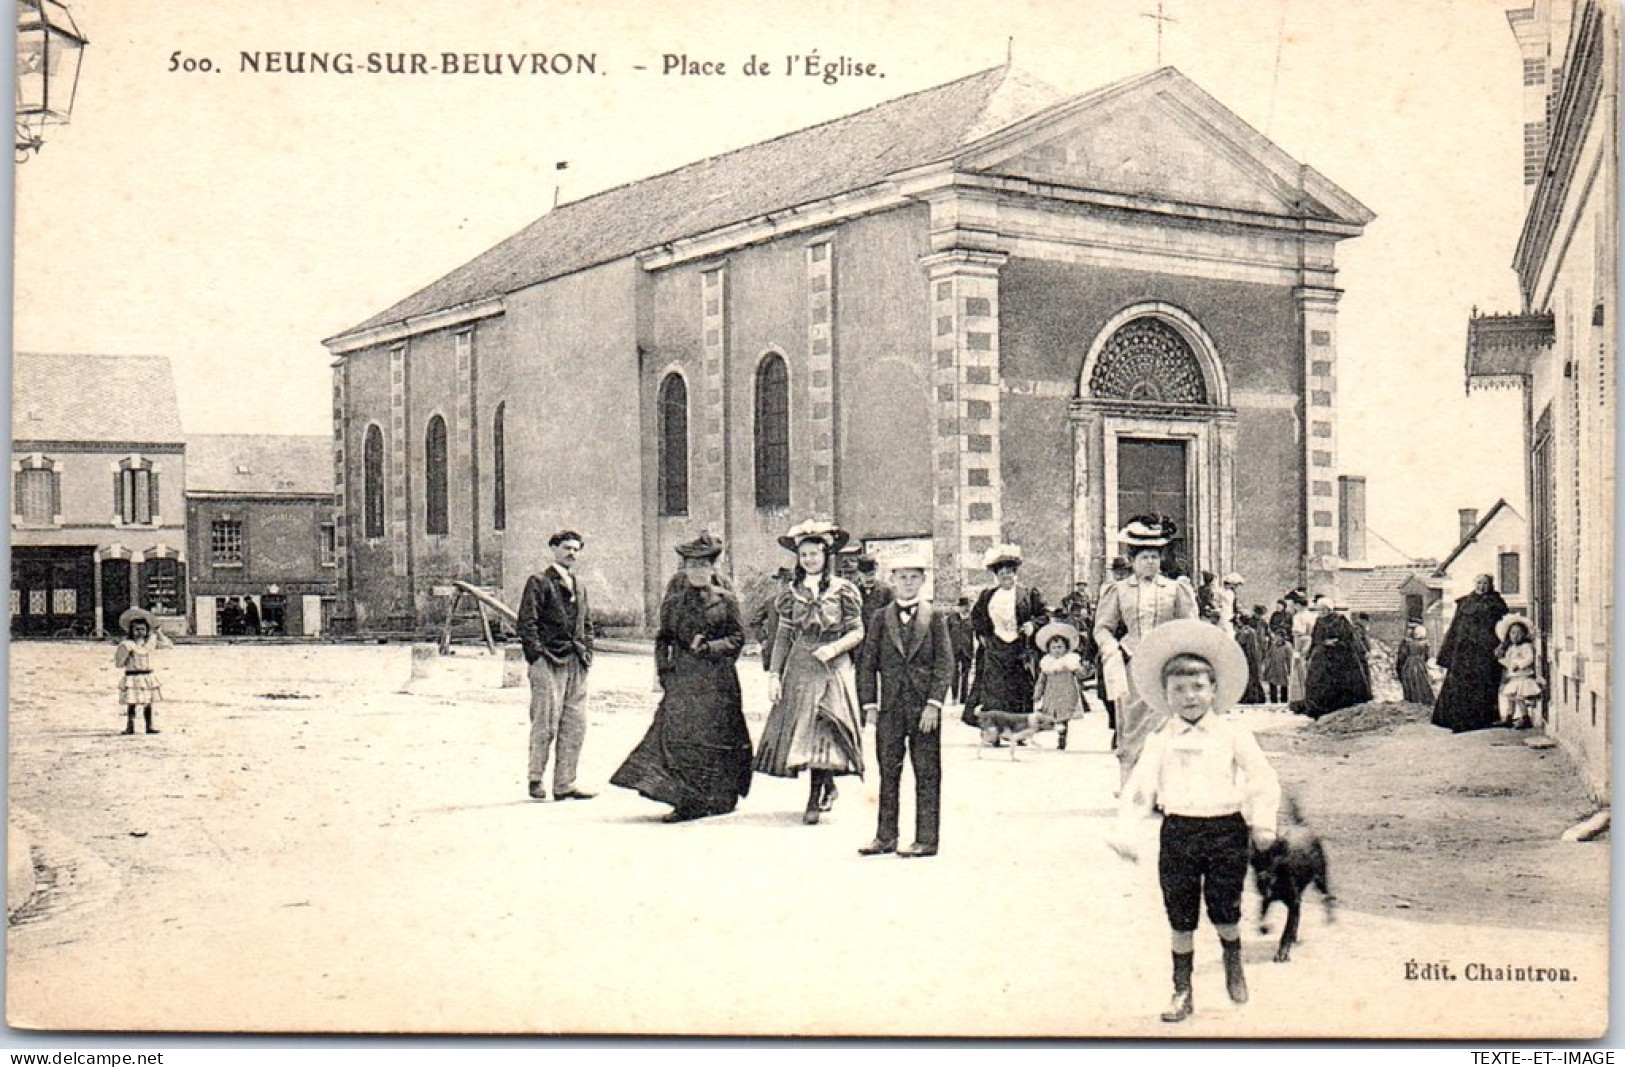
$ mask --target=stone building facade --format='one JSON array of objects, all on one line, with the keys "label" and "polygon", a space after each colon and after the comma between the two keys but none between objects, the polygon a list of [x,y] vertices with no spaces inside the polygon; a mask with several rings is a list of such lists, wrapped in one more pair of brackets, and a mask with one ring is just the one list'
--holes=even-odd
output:
[{"label": "stone building facade", "polygon": [[170,365],[165,357],[18,353],[13,358],[11,569],[11,634],[24,637],[95,637],[118,633],[117,619],[128,607],[141,606],[153,611],[166,631],[183,634],[186,628],[185,448]]},{"label": "stone building facade", "polygon": [[1616,6],[1591,0],[1537,0],[1506,13],[1521,55],[1525,102],[1525,191],[1528,208],[1513,258],[1524,306],[1514,314],[1474,315],[1469,324],[1466,369],[1469,389],[1515,388],[1523,396],[1529,548],[1529,603],[1541,646],[1549,731],[1575,759],[1592,791],[1601,799],[1610,791],[1611,707],[1618,302],[1618,18]]},{"label": "stone building facade", "polygon": [[981,552],[999,540],[1023,544],[1032,580],[1058,594],[1077,580],[1099,583],[1123,519],[1140,510],[1173,516],[1184,530],[1178,549],[1193,569],[1244,572],[1258,588],[1330,587],[1338,564],[1336,248],[1373,218],[1358,201],[1276,147],[1171,67],[1069,98],[1009,68],[999,68],[562,206],[467,265],[325,344],[334,355],[335,462],[342,599],[362,629],[432,623],[434,585],[457,576],[501,587],[515,603],[526,575],[547,562],[547,534],[567,526],[587,536],[581,572],[611,621],[646,623],[675,561],[672,546],[705,528],[727,539],[726,569],[744,586],[787,561],[775,537],[806,516],[830,517],[870,543],[929,540],[939,599],[984,583]]}]

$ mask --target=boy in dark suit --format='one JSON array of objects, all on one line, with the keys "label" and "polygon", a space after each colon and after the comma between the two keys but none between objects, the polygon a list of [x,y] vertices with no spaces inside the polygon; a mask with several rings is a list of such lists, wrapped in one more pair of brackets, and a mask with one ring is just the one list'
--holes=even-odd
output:
[{"label": "boy in dark suit", "polygon": [[[865,639],[859,660],[857,685],[865,716],[875,718],[877,759],[881,780],[877,838],[859,850],[862,855],[898,854],[903,858],[936,856],[939,845],[941,763],[940,724],[942,707],[953,679],[954,659],[946,616],[920,597],[927,566],[925,559],[911,556],[898,559],[891,573],[897,597],[867,618]],[[898,850],[900,788],[905,750],[912,760],[916,789],[916,833],[913,847]]]}]

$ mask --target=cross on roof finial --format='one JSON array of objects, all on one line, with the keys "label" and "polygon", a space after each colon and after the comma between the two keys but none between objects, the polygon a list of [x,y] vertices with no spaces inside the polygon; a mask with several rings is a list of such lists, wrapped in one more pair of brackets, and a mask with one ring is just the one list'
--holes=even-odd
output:
[{"label": "cross on roof finial", "polygon": [[1162,40],[1164,23],[1177,21],[1177,19],[1163,14],[1163,0],[1158,0],[1156,14],[1142,13],[1142,17],[1154,20],[1156,24],[1157,44],[1157,67],[1162,67]]}]

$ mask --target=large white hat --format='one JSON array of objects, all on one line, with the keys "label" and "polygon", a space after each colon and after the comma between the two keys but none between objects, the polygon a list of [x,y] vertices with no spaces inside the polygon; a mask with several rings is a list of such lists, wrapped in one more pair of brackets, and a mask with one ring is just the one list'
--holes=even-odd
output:
[{"label": "large white hat", "polygon": [[1517,613],[1511,613],[1502,617],[1495,625],[1495,633],[1498,641],[1505,641],[1510,630],[1513,625],[1522,625],[1525,629],[1526,634],[1533,638],[1535,632],[1535,628],[1532,622],[1527,616]]},{"label": "large white hat", "polygon": [[1153,548],[1159,549],[1167,546],[1171,541],[1174,531],[1168,528],[1170,524],[1146,518],[1138,518],[1130,521],[1119,533],[1119,542],[1132,553],[1140,549]]},{"label": "large white hat", "polygon": [[1245,584],[1245,580],[1242,575],[1236,572],[1230,572],[1223,577],[1222,582],[1223,585],[1238,586]]},{"label": "large white hat", "polygon": [[1224,711],[1234,706],[1245,692],[1248,679],[1248,664],[1245,655],[1237,641],[1217,626],[1197,619],[1182,619],[1168,622],[1154,628],[1141,640],[1130,665],[1137,694],[1155,709],[1169,714],[1162,674],[1163,669],[1169,660],[1179,655],[1192,655],[1205,660],[1213,669],[1216,686],[1215,711]]},{"label": "large white hat", "polygon": [[1022,551],[1019,546],[1007,543],[995,545],[984,554],[983,563],[985,568],[990,570],[1002,563],[1013,563],[1019,566],[1022,561]]},{"label": "large white hat", "polygon": [[832,552],[839,552],[849,541],[850,535],[832,522],[814,519],[799,523],[778,539],[781,546],[790,551],[796,551],[801,542],[808,540],[822,540]]}]

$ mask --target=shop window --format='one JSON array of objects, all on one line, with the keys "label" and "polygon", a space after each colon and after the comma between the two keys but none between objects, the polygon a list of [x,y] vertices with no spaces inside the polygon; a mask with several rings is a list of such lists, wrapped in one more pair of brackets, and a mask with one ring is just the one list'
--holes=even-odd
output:
[{"label": "shop window", "polygon": [[176,558],[155,558],[146,561],[143,566],[143,607],[157,615],[177,615],[181,613],[181,565]]}]

